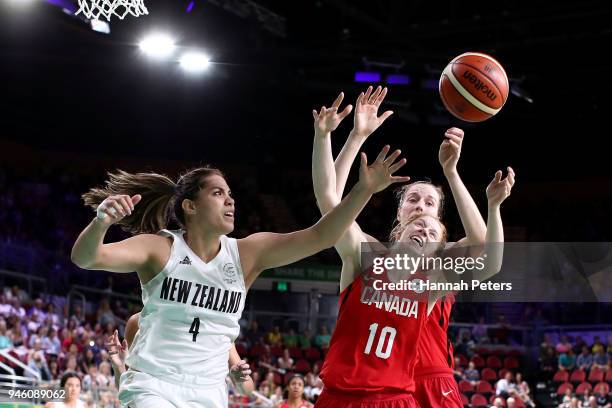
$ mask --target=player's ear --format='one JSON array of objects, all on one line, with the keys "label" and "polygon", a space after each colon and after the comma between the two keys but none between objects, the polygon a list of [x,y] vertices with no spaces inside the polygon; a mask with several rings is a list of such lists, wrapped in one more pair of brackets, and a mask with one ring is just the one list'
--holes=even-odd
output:
[{"label": "player's ear", "polygon": [[184,199],[181,204],[181,206],[185,214],[194,215],[196,212],[196,208],[195,203],[193,200],[189,199]]}]

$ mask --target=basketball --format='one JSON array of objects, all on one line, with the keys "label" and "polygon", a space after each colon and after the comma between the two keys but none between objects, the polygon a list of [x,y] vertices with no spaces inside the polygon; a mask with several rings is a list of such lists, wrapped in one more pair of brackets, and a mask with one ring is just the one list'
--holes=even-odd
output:
[{"label": "basketball", "polygon": [[451,61],[444,70],[439,81],[439,90],[442,101],[447,110],[456,117],[467,122],[480,122],[488,119],[498,113],[507,101],[509,90],[509,82],[505,71],[499,62],[487,54],[473,52],[469,52],[460,55]]}]

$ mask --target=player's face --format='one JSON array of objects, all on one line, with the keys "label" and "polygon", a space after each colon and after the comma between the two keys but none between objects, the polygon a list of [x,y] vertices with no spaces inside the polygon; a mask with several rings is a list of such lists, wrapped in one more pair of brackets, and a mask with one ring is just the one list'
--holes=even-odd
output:
[{"label": "player's face", "polygon": [[438,247],[437,243],[441,242],[442,236],[442,228],[438,218],[426,215],[414,220],[407,225],[399,241],[412,245],[420,253],[427,255],[435,251]]},{"label": "player's face", "polygon": [[66,393],[66,401],[73,401],[79,398],[80,393],[81,389],[81,385],[79,379],[74,377],[70,377],[66,382],[64,386]]},{"label": "player's face", "polygon": [[429,184],[419,184],[411,185],[404,195],[404,197],[398,212],[398,220],[403,224],[409,219],[419,214],[426,214],[437,218],[439,210],[440,195],[434,186]]},{"label": "player's face", "polygon": [[194,216],[197,223],[204,226],[206,230],[211,230],[221,234],[227,234],[233,231],[234,227],[235,202],[231,195],[231,191],[224,178],[218,175],[211,175],[205,179],[205,187],[201,189],[195,202],[196,210]]},{"label": "player's face", "polygon": [[293,378],[295,379],[292,379],[289,385],[289,393],[295,398],[299,398],[303,395],[304,389],[304,383],[302,379],[298,378]]}]

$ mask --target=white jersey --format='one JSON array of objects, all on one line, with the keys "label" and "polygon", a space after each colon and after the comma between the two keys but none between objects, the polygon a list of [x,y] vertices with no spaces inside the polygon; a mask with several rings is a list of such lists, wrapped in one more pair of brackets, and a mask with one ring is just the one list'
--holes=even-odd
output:
[{"label": "white jersey", "polygon": [[158,234],[174,238],[170,258],[162,271],[142,287],[143,308],[139,320],[139,329],[130,348],[126,363],[130,368],[162,378],[167,377],[178,381],[192,382],[202,386],[217,387],[224,384],[228,369],[229,350],[240,331],[239,321],[244,307],[246,291],[236,239],[221,236],[221,249],[214,259],[206,263],[189,248],[183,237],[184,230],[173,231],[163,230]]}]

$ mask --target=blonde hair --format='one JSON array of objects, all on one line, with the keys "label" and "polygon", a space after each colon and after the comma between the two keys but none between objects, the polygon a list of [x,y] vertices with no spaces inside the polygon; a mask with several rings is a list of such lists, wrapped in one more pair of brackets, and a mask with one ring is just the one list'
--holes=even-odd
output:
[{"label": "blonde hair", "polygon": [[438,249],[445,245],[448,237],[446,228],[439,218],[434,217],[428,214],[420,213],[412,216],[403,224],[399,223],[395,226],[390,235],[390,242],[394,243],[399,241],[401,237],[407,226],[415,221],[424,217],[430,217],[436,220],[439,224],[441,231],[440,239]]}]

